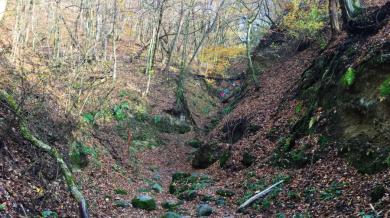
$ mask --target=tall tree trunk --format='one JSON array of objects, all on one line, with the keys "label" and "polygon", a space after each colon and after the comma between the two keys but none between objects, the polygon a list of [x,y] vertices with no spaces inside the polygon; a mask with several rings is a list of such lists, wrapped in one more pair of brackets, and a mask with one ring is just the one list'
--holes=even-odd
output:
[{"label": "tall tree trunk", "polygon": [[333,39],[339,34],[341,30],[340,28],[340,24],[338,14],[337,0],[329,0],[329,12],[331,27],[332,35],[332,39]]},{"label": "tall tree trunk", "polygon": [[7,0],[0,0],[0,22],[4,16],[4,15],[6,11],[7,5]]},{"label": "tall tree trunk", "polygon": [[247,22],[247,34],[246,45],[246,49],[248,61],[248,65],[249,69],[251,72],[253,80],[256,86],[258,85],[258,83],[256,75],[256,71],[253,64],[251,53],[252,49],[251,44],[253,24],[256,19],[257,15],[256,16],[249,18]]},{"label": "tall tree trunk", "polygon": [[157,49],[159,37],[159,33],[161,28],[162,21],[164,10],[164,5],[166,1],[167,0],[163,0],[160,2],[159,0],[158,11],[157,27],[153,28],[153,32],[150,44],[149,45],[149,49],[147,61],[146,73],[148,77],[147,86],[145,92],[142,94],[145,96],[148,94],[153,73],[154,64],[155,60],[155,56]]},{"label": "tall tree trunk", "polygon": [[176,31],[176,33],[170,47],[168,51],[168,55],[165,68],[164,69],[165,74],[167,71],[168,73],[171,64],[172,58],[173,53],[175,48],[180,34],[182,29],[183,24],[184,8],[183,2],[181,2],[181,11],[179,19],[178,24]]}]

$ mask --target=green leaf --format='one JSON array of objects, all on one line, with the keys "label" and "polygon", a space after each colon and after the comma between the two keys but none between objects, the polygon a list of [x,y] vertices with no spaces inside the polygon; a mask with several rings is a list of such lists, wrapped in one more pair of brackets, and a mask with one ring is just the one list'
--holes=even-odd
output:
[{"label": "green leaf", "polygon": [[124,112],[121,107],[117,106],[115,106],[114,109],[114,116],[117,121],[121,121],[125,119],[126,118],[126,114]]},{"label": "green leaf", "polygon": [[94,119],[94,114],[92,113],[84,113],[86,114],[82,115],[83,119],[86,123],[93,124],[94,124],[95,120]]},{"label": "green leaf", "polygon": [[4,203],[2,204],[0,204],[0,212],[5,211],[6,207],[6,204]]}]

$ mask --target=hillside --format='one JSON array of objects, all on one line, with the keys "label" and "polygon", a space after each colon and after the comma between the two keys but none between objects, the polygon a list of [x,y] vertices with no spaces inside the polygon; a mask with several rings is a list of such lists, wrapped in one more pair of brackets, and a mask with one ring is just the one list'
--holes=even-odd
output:
[{"label": "hillside", "polygon": [[[332,0],[323,2],[291,1],[261,2],[224,0],[208,3],[201,1],[114,1],[103,2],[55,2],[46,4],[5,1],[8,9],[0,25],[0,217],[278,217],[388,217],[390,213],[390,102],[390,3],[385,1],[333,1],[339,8],[339,31],[332,20]],[[247,200],[271,186],[268,192],[246,205]]]}]

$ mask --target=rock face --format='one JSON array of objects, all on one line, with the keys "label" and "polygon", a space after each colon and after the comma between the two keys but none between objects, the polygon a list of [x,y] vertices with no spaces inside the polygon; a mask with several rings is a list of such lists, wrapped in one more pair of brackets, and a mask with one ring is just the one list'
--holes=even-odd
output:
[{"label": "rock face", "polygon": [[155,200],[151,197],[147,195],[139,195],[133,199],[131,203],[132,203],[133,207],[142,209],[150,211],[156,209],[156,204]]},{"label": "rock face", "polygon": [[[323,148],[328,140],[331,144],[337,142],[339,153],[353,166],[361,173],[373,174],[385,169],[390,166],[386,160],[390,160],[390,115],[390,82],[390,58],[382,54],[390,53],[390,44],[378,41],[378,47],[372,48],[369,55],[358,48],[364,47],[364,41],[357,39],[352,39],[339,46],[337,52],[324,55],[317,59],[309,69],[304,73],[299,90],[298,98],[304,101],[305,114],[292,129],[293,142],[311,132],[322,133]],[[299,151],[304,154],[306,150]]]},{"label": "rock face", "polygon": [[200,204],[197,208],[197,215],[200,216],[209,216],[213,213],[213,209],[207,204]]}]

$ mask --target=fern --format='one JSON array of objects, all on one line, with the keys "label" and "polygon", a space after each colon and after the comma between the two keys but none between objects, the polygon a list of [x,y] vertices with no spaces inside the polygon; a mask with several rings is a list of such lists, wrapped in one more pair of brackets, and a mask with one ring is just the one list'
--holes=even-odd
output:
[{"label": "fern", "polygon": [[353,68],[349,67],[345,73],[342,78],[342,83],[345,87],[349,87],[349,86],[353,85],[354,82],[356,78],[356,72]]},{"label": "fern", "polygon": [[379,89],[380,90],[380,94],[382,97],[386,97],[390,95],[390,77],[384,81],[381,85]]}]

